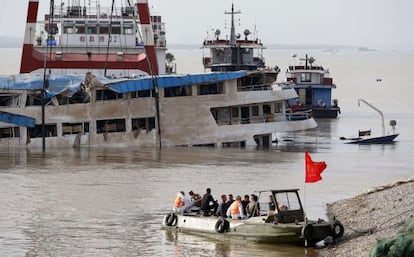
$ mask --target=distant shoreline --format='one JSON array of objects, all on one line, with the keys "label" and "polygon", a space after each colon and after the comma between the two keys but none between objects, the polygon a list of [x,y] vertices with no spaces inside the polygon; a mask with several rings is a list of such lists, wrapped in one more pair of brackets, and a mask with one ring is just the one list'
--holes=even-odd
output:
[{"label": "distant shoreline", "polygon": [[[354,50],[363,52],[366,51],[373,51],[381,49],[400,50],[414,50],[414,48],[394,47],[383,47],[379,48],[362,46],[335,45],[327,45],[319,44],[315,45],[297,44],[279,44],[272,43],[268,44],[264,44],[266,49],[293,50],[321,50],[325,52],[334,52],[340,50]],[[14,37],[0,36],[0,48],[21,48],[23,44],[23,38]],[[172,43],[168,44],[167,49],[201,49],[202,45],[202,41],[200,44],[186,44]]]}]

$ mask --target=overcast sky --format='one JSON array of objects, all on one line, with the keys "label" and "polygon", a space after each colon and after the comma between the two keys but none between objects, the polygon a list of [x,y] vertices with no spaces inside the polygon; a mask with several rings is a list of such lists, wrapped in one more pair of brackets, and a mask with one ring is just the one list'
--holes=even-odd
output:
[{"label": "overcast sky", "polygon": [[[254,30],[255,25],[259,36],[266,45],[273,44],[289,44],[296,45],[307,44],[340,45],[378,47],[414,47],[414,14],[414,0],[257,0],[253,1],[249,0],[149,0],[152,13],[161,15],[166,24],[168,44],[201,44],[207,33],[217,28],[221,29],[223,35],[228,33],[225,27],[225,19],[229,25],[230,16],[224,15],[224,11],[230,10],[232,1],[235,5],[235,9],[243,13],[236,17],[241,20],[237,32],[242,33],[244,29]],[[28,0],[2,0],[0,10],[0,36],[23,37],[26,18]],[[49,7],[49,0],[40,0],[42,17]],[[111,0],[101,0],[102,5],[110,6]],[[55,4],[60,4],[61,0],[55,0]],[[90,0],[79,0],[82,4]]]}]

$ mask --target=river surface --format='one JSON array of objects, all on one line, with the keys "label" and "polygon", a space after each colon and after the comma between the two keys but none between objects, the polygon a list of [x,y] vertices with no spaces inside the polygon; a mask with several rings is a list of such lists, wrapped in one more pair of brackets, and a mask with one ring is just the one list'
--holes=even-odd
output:
[{"label": "river surface", "polygon": [[[372,187],[414,176],[414,118],[413,111],[414,51],[395,51],[359,52],[349,50],[330,55],[320,51],[312,50],[317,63],[329,67],[337,87],[334,91],[334,98],[338,98],[343,112],[337,120],[318,120],[318,129],[292,134],[277,134],[279,143],[269,148],[196,148],[176,147],[159,149],[147,148],[86,148],[82,149],[62,148],[48,148],[44,155],[40,149],[0,149],[0,256],[236,256],[302,256],[308,257],[316,255],[314,250],[296,246],[255,244],[243,242],[213,240],[202,237],[160,230],[163,216],[171,210],[176,192],[192,190],[201,194],[210,186],[216,199],[221,194],[245,195],[261,189],[299,188],[309,218],[326,218],[326,204],[341,199],[351,197]],[[357,98],[363,98],[384,111],[386,129],[390,129],[389,120],[393,119],[397,121],[396,129],[400,134],[395,144],[383,145],[349,145],[340,140],[341,136],[356,136],[358,129],[371,129],[375,132],[381,132],[381,117],[366,105],[357,106]],[[201,72],[200,49],[172,49],[182,73]],[[322,173],[323,181],[304,185],[304,151],[308,150],[315,161],[327,161],[328,168]],[[0,49],[0,55],[11,62],[9,66],[1,65],[0,74],[18,73],[20,49]],[[269,49],[267,63],[276,63],[280,68],[292,63],[290,56],[293,50],[275,50]],[[300,55],[306,52],[295,51]]]}]

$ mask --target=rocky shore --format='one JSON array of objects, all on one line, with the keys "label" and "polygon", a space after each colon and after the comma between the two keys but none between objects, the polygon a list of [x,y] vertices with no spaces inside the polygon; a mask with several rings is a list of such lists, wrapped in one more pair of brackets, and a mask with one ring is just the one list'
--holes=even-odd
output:
[{"label": "rocky shore", "polygon": [[413,220],[414,212],[414,177],[411,178],[371,189],[366,192],[352,198],[338,201],[327,205],[328,216],[331,217],[335,216],[345,226],[345,235],[336,244],[324,249],[318,251],[318,256],[327,257],[339,256],[342,257],[348,256],[357,257],[361,256],[368,257],[371,250],[378,240],[383,239],[389,239],[395,237],[400,230],[407,226],[408,220]]}]

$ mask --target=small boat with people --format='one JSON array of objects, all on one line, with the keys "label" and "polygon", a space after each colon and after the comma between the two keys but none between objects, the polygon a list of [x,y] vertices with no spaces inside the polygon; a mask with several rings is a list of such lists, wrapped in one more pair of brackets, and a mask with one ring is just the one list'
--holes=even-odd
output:
[{"label": "small boat with people", "polygon": [[292,56],[294,61],[293,65],[289,66],[286,72],[286,82],[278,84],[279,86],[286,87],[293,87],[299,96],[299,99],[293,99],[288,102],[291,112],[304,111],[310,112],[314,118],[337,118],[338,114],[340,114],[340,109],[337,99],[332,99],[332,89],[335,89],[336,87],[330,74],[329,70],[315,64],[315,59],[306,55],[304,59],[299,60],[305,62],[296,66],[295,62],[297,55],[293,54]]},{"label": "small boat with people", "polygon": [[[235,201],[226,206],[227,210],[225,214],[221,211],[223,200],[218,207],[211,197],[206,208],[198,208],[192,209],[191,201],[185,199],[183,191],[177,195],[173,211],[165,215],[162,222],[162,228],[168,229],[220,239],[240,239],[260,243],[301,243],[307,246],[313,245],[329,236],[335,241],[343,236],[344,232],[344,228],[340,221],[333,219],[330,221],[325,221],[321,219],[315,220],[310,220],[305,217],[305,213],[299,196],[298,189],[279,189],[275,190],[269,190],[257,191],[258,195],[252,193],[250,201],[247,204],[241,200],[241,196],[237,196]],[[203,202],[205,197],[209,192],[208,188],[206,193],[203,197]],[[181,208],[186,206],[190,207],[185,209]],[[215,209],[219,210],[214,214]],[[243,205],[248,207],[243,209]],[[253,206],[249,211],[249,206]],[[180,204],[184,201],[184,205]]]},{"label": "small boat with people", "polygon": [[372,135],[371,129],[367,130],[358,130],[358,137],[353,137],[349,138],[345,137],[340,137],[341,140],[345,140],[347,144],[381,144],[394,143],[394,140],[399,134],[395,132],[396,120],[390,120],[389,124],[392,128],[392,132],[387,134],[385,130],[384,119],[383,112],[365,100],[363,99],[358,99],[358,107],[361,102],[365,104],[373,109],[380,114],[381,118],[382,132],[380,135]]}]

